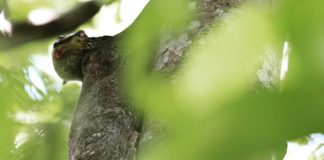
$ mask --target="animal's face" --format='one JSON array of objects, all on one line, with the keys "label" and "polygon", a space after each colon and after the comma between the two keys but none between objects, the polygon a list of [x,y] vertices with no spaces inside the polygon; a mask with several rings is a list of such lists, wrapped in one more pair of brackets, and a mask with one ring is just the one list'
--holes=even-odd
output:
[{"label": "animal's face", "polygon": [[71,35],[66,36],[62,36],[58,37],[54,44],[53,57],[54,58],[57,60],[64,58],[64,54],[69,54],[69,52],[70,50],[81,49],[84,44],[86,39],[88,38],[84,31],[82,30],[79,31]]},{"label": "animal's face", "polygon": [[58,37],[54,45],[52,56],[54,67],[57,73],[62,79],[67,80],[79,80],[82,78],[81,69],[81,63],[83,55],[83,46],[84,48],[86,39],[88,38],[84,31],[81,30],[72,35]]}]

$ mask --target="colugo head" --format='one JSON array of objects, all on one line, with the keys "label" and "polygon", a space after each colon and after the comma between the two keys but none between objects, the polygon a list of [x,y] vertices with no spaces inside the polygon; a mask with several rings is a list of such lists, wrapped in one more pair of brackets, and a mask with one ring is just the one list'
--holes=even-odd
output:
[{"label": "colugo head", "polygon": [[81,30],[71,35],[65,36],[59,36],[55,42],[54,45],[52,54],[53,64],[56,72],[64,81],[65,82],[71,80],[82,80],[83,76],[81,68],[82,66],[82,60],[84,56],[84,46],[86,46],[86,41],[88,37],[84,31],[82,30]]}]

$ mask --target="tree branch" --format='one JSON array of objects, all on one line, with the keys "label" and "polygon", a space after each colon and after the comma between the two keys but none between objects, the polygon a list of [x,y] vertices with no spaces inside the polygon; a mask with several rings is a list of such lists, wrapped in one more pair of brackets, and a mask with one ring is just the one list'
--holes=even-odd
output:
[{"label": "tree branch", "polygon": [[0,34],[0,49],[6,49],[30,42],[30,41],[43,39],[60,34],[61,33],[69,32],[73,30],[93,17],[99,10],[101,5],[95,1],[86,2],[81,4],[75,8],[68,12],[62,15],[58,18],[46,24],[37,26],[33,25],[28,22],[22,22],[13,24],[12,29],[12,37],[7,37]]}]

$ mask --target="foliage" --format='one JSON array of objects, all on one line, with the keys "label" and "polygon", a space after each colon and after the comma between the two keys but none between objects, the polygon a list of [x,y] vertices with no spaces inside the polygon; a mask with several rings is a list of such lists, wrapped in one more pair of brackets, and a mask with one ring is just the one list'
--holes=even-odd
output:
[{"label": "foliage", "polygon": [[8,5],[10,17],[10,19],[16,21],[16,22],[23,21],[27,19],[30,12],[37,9],[47,9],[52,11],[56,13],[62,13],[72,8],[76,4],[77,0],[66,1],[62,0],[53,1],[51,0],[35,0],[31,1],[23,0],[17,0],[11,1],[13,0],[8,0]]},{"label": "foliage", "polygon": [[[37,43],[1,53],[0,80],[0,96],[1,98],[0,105],[2,109],[0,113],[1,120],[0,153],[0,159],[24,159],[28,160],[32,159],[36,160],[53,159],[65,159],[67,156],[67,145],[68,129],[70,124],[73,108],[79,93],[77,85],[67,85],[62,91],[60,83],[54,80],[52,76],[44,72],[43,68],[48,66],[36,66],[47,64],[39,61],[48,59],[47,52],[47,46],[48,42],[44,43]],[[37,57],[38,62],[34,60]],[[37,54],[32,53],[40,53],[43,55]],[[33,47],[34,45],[39,47]]]},{"label": "foliage", "polygon": [[[220,24],[210,29],[208,33],[190,47],[182,66],[171,81],[158,74],[151,74],[147,72],[162,37],[161,31],[177,36],[185,29],[186,25],[194,17],[193,12],[186,7],[189,0],[158,0],[150,2],[145,11],[145,15],[141,15],[134,24],[126,39],[125,55],[130,65],[124,76],[126,81],[125,86],[134,104],[159,120],[167,121],[169,137],[164,140],[162,145],[147,148],[139,158],[147,159],[248,159],[276,147],[283,140],[301,138],[316,132],[323,132],[324,111],[323,92],[323,43],[324,11],[320,8],[324,3],[320,0],[310,2],[299,0],[284,0],[271,5],[250,3],[230,11]],[[0,159],[10,160],[15,159],[23,160],[66,159],[68,131],[73,110],[79,94],[79,85],[70,83],[62,88],[61,82],[44,70],[44,57],[49,61],[47,48],[54,40],[41,42],[33,42],[21,47],[0,52],[0,143]],[[259,68],[258,60],[263,57],[269,48],[274,50],[279,58],[284,41],[289,41],[292,49],[289,60],[289,70],[285,80],[278,80],[279,90],[262,90],[257,93],[251,87]],[[25,20],[30,10],[46,7],[60,12],[70,9],[77,1],[33,1],[18,0],[9,2],[11,19],[16,21]],[[101,0],[105,4],[110,4],[111,0]]]},{"label": "foliage", "polygon": [[[158,159],[247,159],[281,146],[280,141],[298,138],[316,132],[323,132],[323,120],[322,84],[323,80],[322,63],[322,33],[323,23],[320,19],[323,15],[323,11],[318,8],[323,2],[312,3],[301,1],[286,0],[275,5],[259,4],[249,4],[232,11],[224,20],[224,24],[211,29],[207,35],[191,47],[184,65],[177,75],[175,80],[171,82],[154,74],[147,74],[146,68],[150,65],[150,59],[161,36],[159,34],[161,29],[174,33],[179,33],[188,18],[186,10],[182,10],[180,5],[168,5],[168,11],[158,11],[167,1],[160,2],[154,1],[147,9],[148,16],[144,16],[139,19],[128,39],[126,55],[131,64],[125,75],[130,95],[137,104],[153,115],[167,121],[170,131],[170,137],[163,141],[163,145],[158,148],[154,147],[143,152],[142,158]],[[280,82],[280,89],[270,93],[266,90],[258,94],[249,88],[254,78],[257,68],[256,62],[266,51],[269,47],[279,51],[285,41],[291,42],[293,49],[289,63],[289,71],[286,79]],[[177,13],[177,15],[170,16],[166,13]],[[186,0],[178,3],[187,3]],[[158,21],[151,18],[157,17]],[[172,26],[176,22],[177,26]]]}]

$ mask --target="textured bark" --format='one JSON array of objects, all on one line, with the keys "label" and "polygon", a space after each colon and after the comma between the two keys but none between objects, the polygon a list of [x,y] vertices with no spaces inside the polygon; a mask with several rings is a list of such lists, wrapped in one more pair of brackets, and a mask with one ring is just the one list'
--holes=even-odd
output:
[{"label": "textured bark", "polygon": [[202,36],[207,33],[211,26],[215,25],[219,19],[223,17],[230,8],[234,8],[241,4],[244,0],[193,0],[190,5],[193,10],[198,10],[197,18],[192,20],[188,25],[187,30],[182,33],[179,37],[170,37],[167,35],[165,35],[166,39],[162,41],[160,49],[157,55],[157,60],[154,67],[156,71],[167,71],[167,72],[175,70],[181,61],[183,56],[190,45],[191,44],[196,41]]}]

